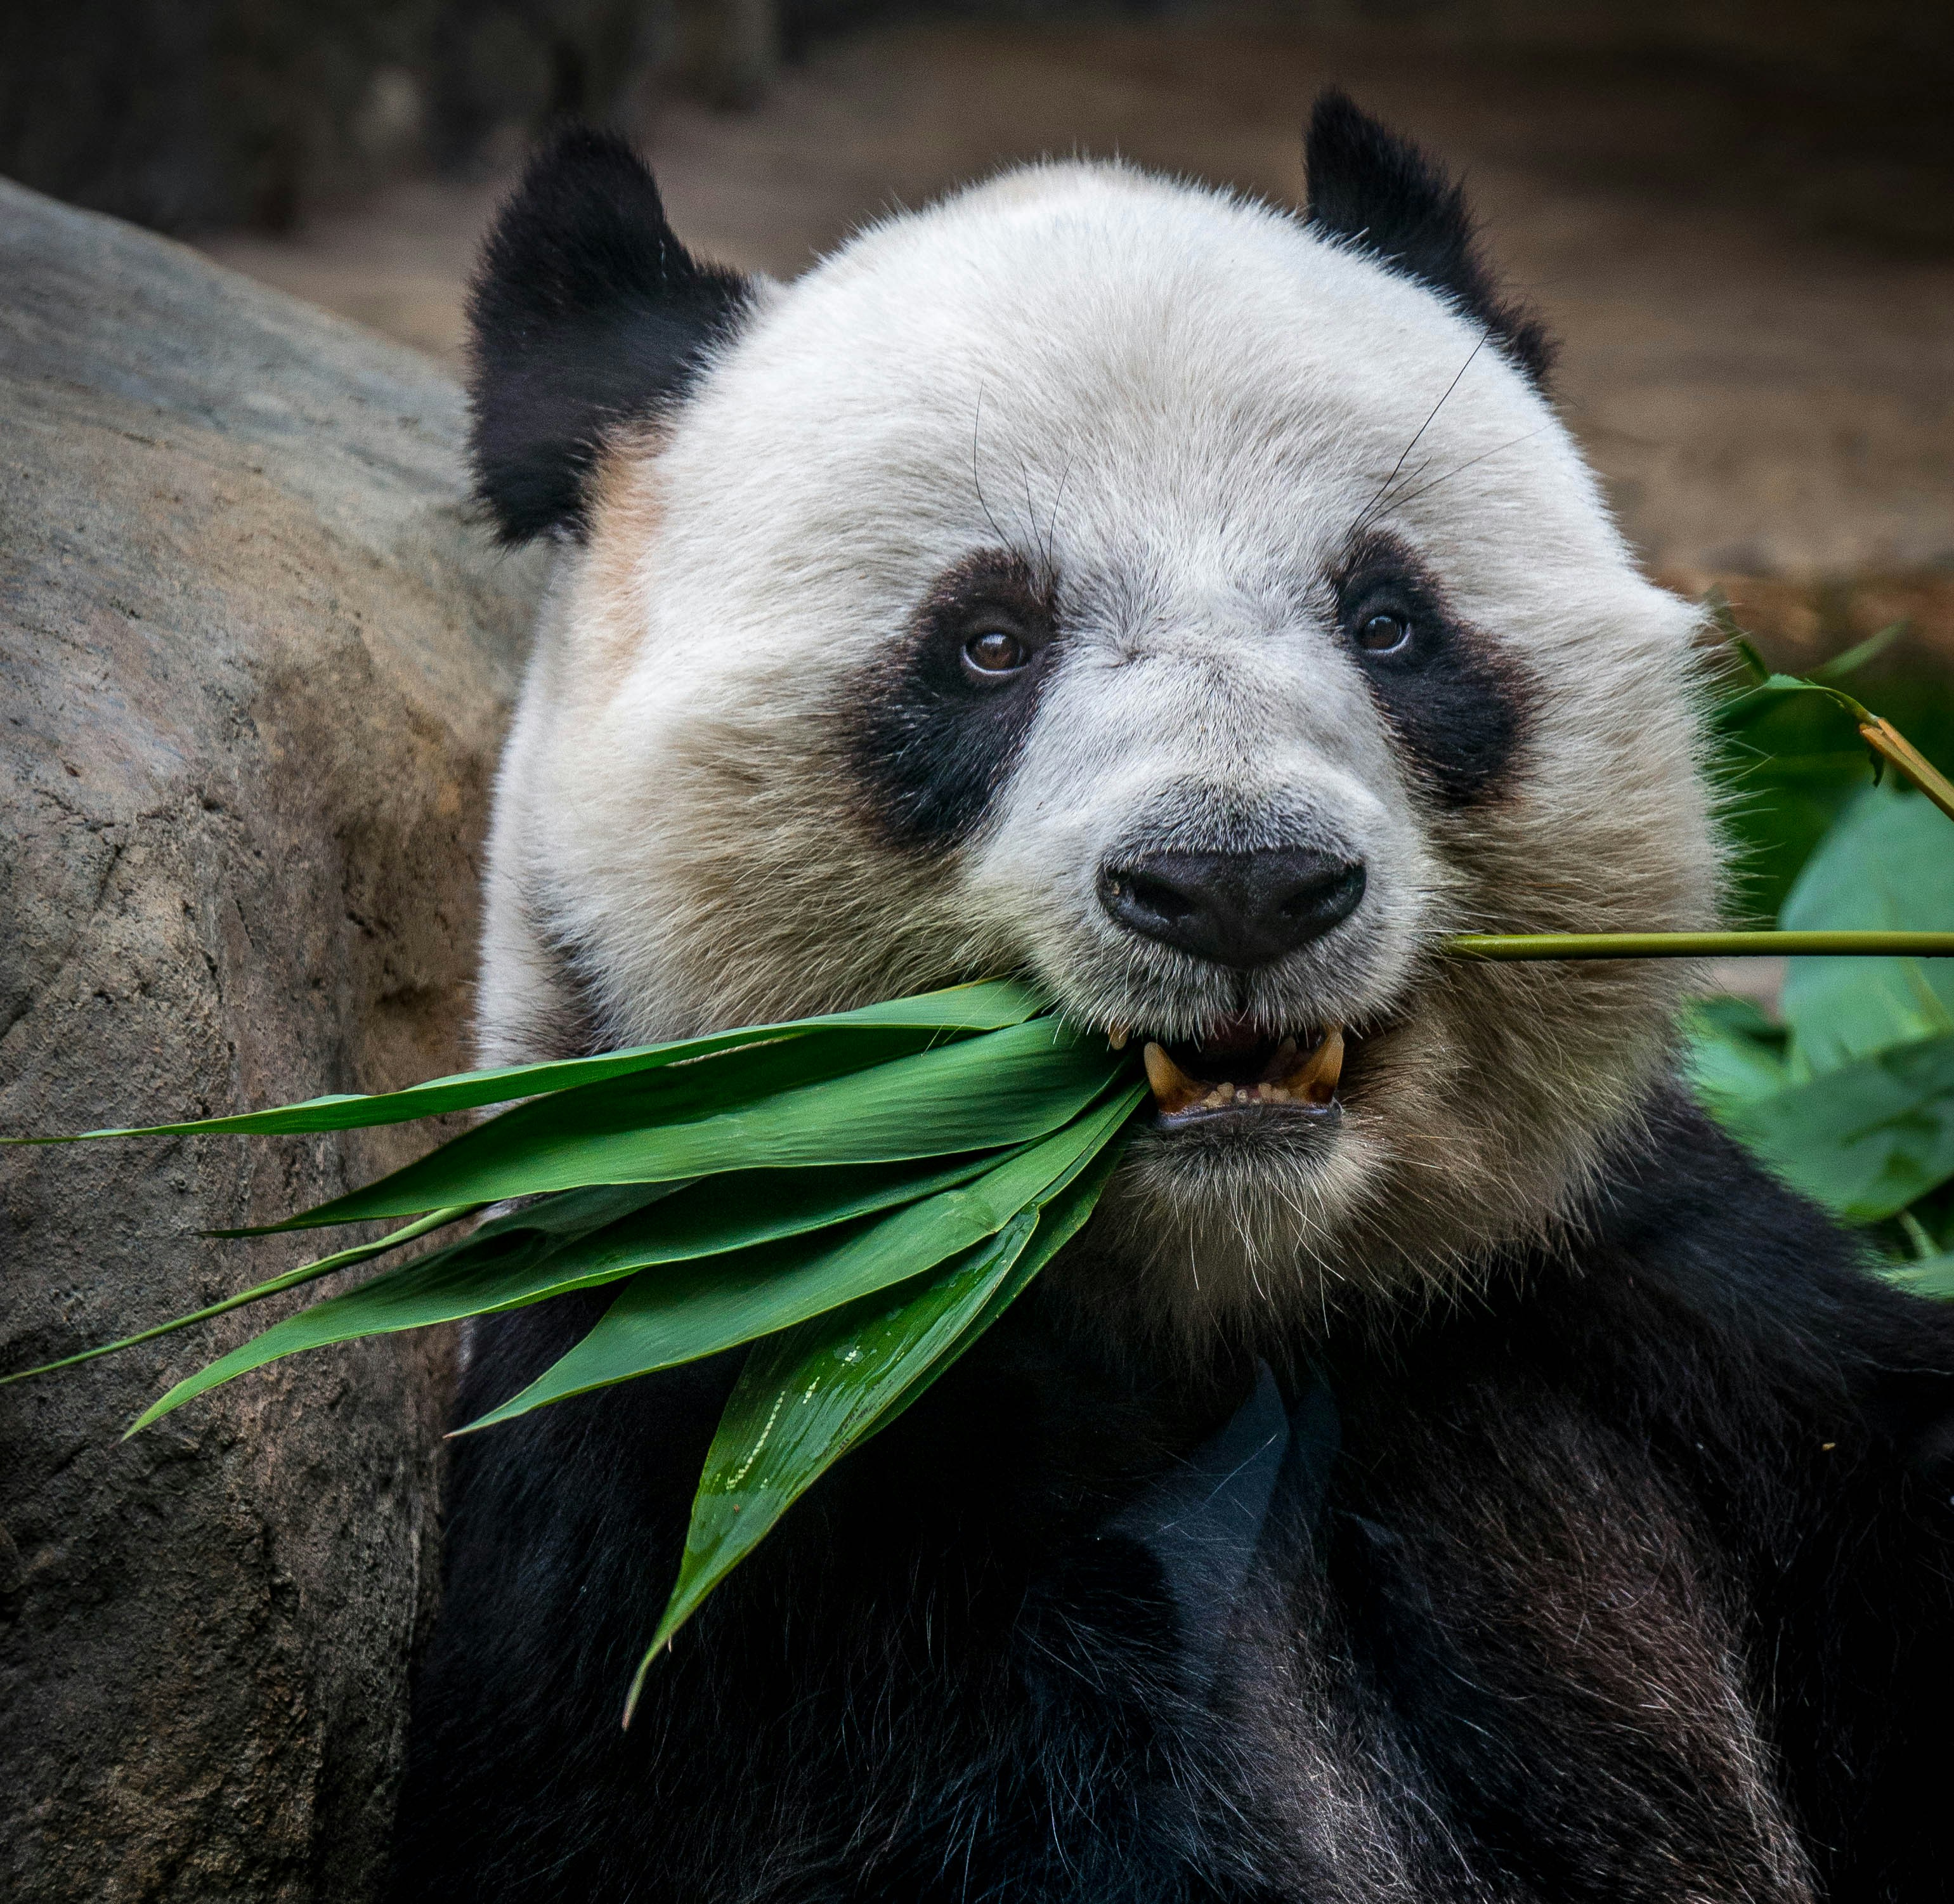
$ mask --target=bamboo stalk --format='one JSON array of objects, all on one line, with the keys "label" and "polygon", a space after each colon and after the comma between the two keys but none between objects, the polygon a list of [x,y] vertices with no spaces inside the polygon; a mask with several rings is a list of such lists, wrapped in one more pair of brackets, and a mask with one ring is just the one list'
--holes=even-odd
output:
[{"label": "bamboo stalk", "polygon": [[[1667,957],[1717,958],[1775,956],[1954,957],[1954,932],[1858,931],[1761,931],[1461,935],[1447,941],[1444,949],[1453,956],[1487,960],[1515,961]],[[1949,817],[1954,820],[1954,785],[1890,722],[1830,683],[1808,680],[1782,684],[1824,695],[1848,714],[1878,762],[1889,762]],[[1746,657],[1761,674],[1764,668],[1752,651]],[[1770,677],[1760,693],[1783,682],[1783,677]]]},{"label": "bamboo stalk", "polygon": [[1459,935],[1445,942],[1444,949],[1452,956],[1487,960],[1514,961],[1670,957],[1713,958],[1767,956],[1823,956],[1954,957],[1954,932],[1761,930],[1758,931]]}]

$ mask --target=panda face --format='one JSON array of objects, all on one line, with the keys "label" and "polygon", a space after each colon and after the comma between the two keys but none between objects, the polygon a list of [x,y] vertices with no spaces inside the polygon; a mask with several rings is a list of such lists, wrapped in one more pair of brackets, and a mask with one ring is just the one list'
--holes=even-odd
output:
[{"label": "panda face", "polygon": [[1714,855],[1695,759],[1686,608],[1641,580],[1513,337],[1354,244],[1264,208],[1110,166],[1036,167],[871,230],[790,287],[743,286],[677,405],[607,441],[579,494],[576,533],[506,766],[496,825],[485,995],[491,1054],[529,1054],[567,1017],[602,1042],[668,1036],[1008,971],[1033,977],[1073,1020],[1143,1045],[1157,1108],[1101,1219],[1092,1270],[1135,1314],[1239,1324],[1281,1290],[1444,1274],[1558,1221],[1604,1142],[1634,1115],[1662,1060],[1675,979],[1663,968],[1467,966],[1438,949],[1459,930],[1654,928],[1703,922],[1713,906]]}]

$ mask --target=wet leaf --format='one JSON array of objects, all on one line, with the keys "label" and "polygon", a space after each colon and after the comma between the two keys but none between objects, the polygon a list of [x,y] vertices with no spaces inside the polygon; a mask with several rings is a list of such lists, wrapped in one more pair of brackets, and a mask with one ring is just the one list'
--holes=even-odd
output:
[{"label": "wet leaf", "polygon": [[404,1214],[464,1201],[485,1202],[592,1184],[664,1180],[732,1170],[894,1161],[1007,1146],[1045,1135],[1079,1113],[1128,1062],[1109,1050],[1103,1035],[1079,1035],[1046,1018],[856,1069],[860,1061],[831,1048],[788,1043],[725,1058],[712,1058],[680,1073],[605,1082],[518,1106],[374,1184],[306,1212],[279,1227],[302,1227]]},{"label": "wet leaf", "polygon": [[1014,981],[989,981],[869,1006],[856,1010],[774,1025],[754,1026],[583,1058],[491,1068],[437,1079],[388,1094],[330,1095],[265,1111],[146,1126],[106,1129],[64,1136],[0,1139],[4,1142],[57,1144],[105,1138],[181,1134],[269,1134],[322,1133],[410,1121],[565,1090],[696,1061],[702,1057],[760,1043],[833,1037],[860,1053],[841,1070],[878,1060],[872,1045],[859,1042],[859,1034],[893,1029],[953,1035],[997,1029],[1023,1022],[1045,1007],[1035,993]]},{"label": "wet leaf", "polygon": [[570,1397],[717,1353],[891,1286],[989,1237],[1113,1140],[1144,1095],[1144,1087],[1130,1086],[1045,1139],[1011,1153],[980,1176],[882,1217],[748,1251],[642,1272],[634,1277],[590,1332],[533,1383],[468,1428],[476,1431]]},{"label": "wet leaf", "polygon": [[631,1692],[633,1701],[657,1652],[738,1562],[750,1553],[796,1498],[847,1451],[911,1402],[994,1321],[1089,1216],[1117,1159],[1103,1150],[1085,1155],[991,1237],[927,1274],[815,1318],[756,1346],[728,1401],[702,1473],[677,1584]]}]

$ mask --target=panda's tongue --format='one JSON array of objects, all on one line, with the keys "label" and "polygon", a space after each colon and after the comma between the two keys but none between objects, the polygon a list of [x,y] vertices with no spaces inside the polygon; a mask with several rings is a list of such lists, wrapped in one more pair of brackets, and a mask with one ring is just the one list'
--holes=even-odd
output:
[{"label": "panda's tongue", "polygon": [[1198,1041],[1147,1043],[1143,1055],[1148,1080],[1162,1114],[1170,1116],[1195,1108],[1210,1110],[1259,1104],[1324,1106],[1333,1100],[1342,1070],[1346,1044],[1340,1028],[1332,1027],[1305,1047],[1294,1036],[1274,1039],[1261,1035],[1239,1020],[1224,1021]]}]

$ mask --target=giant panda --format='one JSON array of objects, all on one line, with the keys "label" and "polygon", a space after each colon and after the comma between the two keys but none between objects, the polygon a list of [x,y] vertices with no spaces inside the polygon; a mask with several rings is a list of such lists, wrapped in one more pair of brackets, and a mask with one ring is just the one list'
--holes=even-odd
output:
[{"label": "giant panda", "polygon": [[[991,974],[1027,976],[1074,1023],[1144,1047],[1156,1099],[1092,1223],[950,1376],[815,1487],[659,1659],[628,1731],[618,1700],[673,1579],[691,1493],[737,1356],[570,1401],[458,1445],[451,1481],[443,1604],[419,1673],[393,1883],[401,1900],[504,1904],[1409,1904],[1409,1900],[1913,1901],[1954,1893],[1937,1764],[1954,1712],[1954,1327],[1868,1273],[1849,1238],[1731,1147],[1678,1088],[1673,1026],[1686,976],[1669,962],[1475,965],[1438,952],[1456,931],[1684,928],[1714,918],[1721,877],[1689,607],[1642,574],[1548,395],[1549,340],[1485,265],[1459,190],[1432,161],[1333,93],[1315,108],[1301,212],[1108,162],[1034,164],[870,226],[790,284],[713,269],[680,243],[646,166],[616,137],[573,129],[541,152],[492,231],[473,299],[479,492],[505,539],[554,538],[561,553],[495,794],[479,998],[484,1062],[547,1058],[824,1010]],[[602,1299],[568,1298],[475,1327],[460,1381],[464,1417],[509,1393],[587,1327]]]}]

